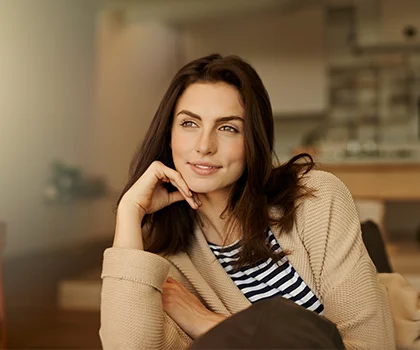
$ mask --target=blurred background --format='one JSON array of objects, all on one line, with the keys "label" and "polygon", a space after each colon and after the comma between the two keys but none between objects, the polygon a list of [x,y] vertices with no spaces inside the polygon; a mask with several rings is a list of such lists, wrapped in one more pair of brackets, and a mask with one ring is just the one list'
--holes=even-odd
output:
[{"label": "blurred background", "polygon": [[420,291],[420,0],[113,0],[0,0],[0,237],[3,273],[0,293],[1,345],[11,349],[93,349],[101,347],[98,337],[102,250],[111,245],[114,227],[113,206],[126,180],[130,160],[175,72],[188,61],[210,53],[235,54],[247,59],[261,76],[270,95],[275,116],[276,150],[281,162],[302,151],[313,154],[319,168],[335,173],[350,189],[356,202],[361,221],[372,220],[380,227],[393,270],[402,274]]}]

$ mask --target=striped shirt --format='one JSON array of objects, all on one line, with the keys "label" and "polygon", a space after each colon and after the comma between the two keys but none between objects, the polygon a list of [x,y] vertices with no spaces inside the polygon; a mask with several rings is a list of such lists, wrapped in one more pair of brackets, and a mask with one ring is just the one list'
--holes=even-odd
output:
[{"label": "striped shirt", "polygon": [[[275,296],[282,296],[295,302],[295,303],[319,314],[323,314],[324,307],[319,300],[301,278],[290,263],[286,255],[277,264],[270,258],[264,262],[250,267],[244,267],[235,272],[231,263],[238,259],[238,254],[240,250],[240,243],[238,239],[236,242],[228,246],[223,247],[208,243],[211,250],[230,277],[251,303],[252,303]],[[267,229],[267,239],[273,251],[281,252],[282,250],[271,230]]]}]

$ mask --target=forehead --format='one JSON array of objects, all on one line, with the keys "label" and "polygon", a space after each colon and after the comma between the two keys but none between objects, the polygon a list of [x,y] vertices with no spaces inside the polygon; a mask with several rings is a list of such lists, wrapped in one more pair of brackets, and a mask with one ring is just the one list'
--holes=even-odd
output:
[{"label": "forehead", "polygon": [[235,87],[225,83],[194,83],[187,88],[180,97],[177,102],[175,110],[175,114],[182,109],[186,109],[201,116],[212,116],[219,117],[227,115],[232,115],[243,116],[244,110],[240,93]]}]

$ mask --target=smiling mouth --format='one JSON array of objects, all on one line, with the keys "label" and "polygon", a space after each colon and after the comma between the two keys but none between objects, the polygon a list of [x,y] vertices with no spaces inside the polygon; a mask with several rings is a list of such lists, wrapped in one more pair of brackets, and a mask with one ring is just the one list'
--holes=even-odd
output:
[{"label": "smiling mouth", "polygon": [[204,164],[198,163],[187,163],[198,168],[203,169],[218,169],[223,167],[221,166],[217,166],[217,165],[202,163]]},{"label": "smiling mouth", "polygon": [[219,168],[221,167],[212,166],[208,166],[196,164],[191,164],[201,169],[214,169]]},{"label": "smiling mouth", "polygon": [[199,175],[210,175],[215,173],[219,171],[218,170],[222,168],[221,166],[207,165],[199,164],[189,163],[189,165],[194,172]]}]

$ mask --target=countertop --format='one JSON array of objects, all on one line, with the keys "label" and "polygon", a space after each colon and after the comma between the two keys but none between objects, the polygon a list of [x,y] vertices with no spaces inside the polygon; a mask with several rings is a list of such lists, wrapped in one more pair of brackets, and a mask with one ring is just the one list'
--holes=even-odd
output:
[{"label": "countertop", "polygon": [[317,161],[316,168],[327,171],[332,173],[342,180],[350,190],[355,199],[397,200],[408,201],[416,201],[420,200],[420,162],[406,161],[392,161],[388,160],[378,161],[361,161],[351,160],[353,161],[333,162],[323,162]]},{"label": "countertop", "polygon": [[362,171],[392,171],[390,172],[399,171],[409,171],[407,172],[416,171],[414,172],[420,171],[420,161],[406,160],[356,160],[334,161],[329,161],[315,160],[317,168],[323,169],[327,171],[333,171],[337,170],[344,171],[344,170],[353,172]]}]

